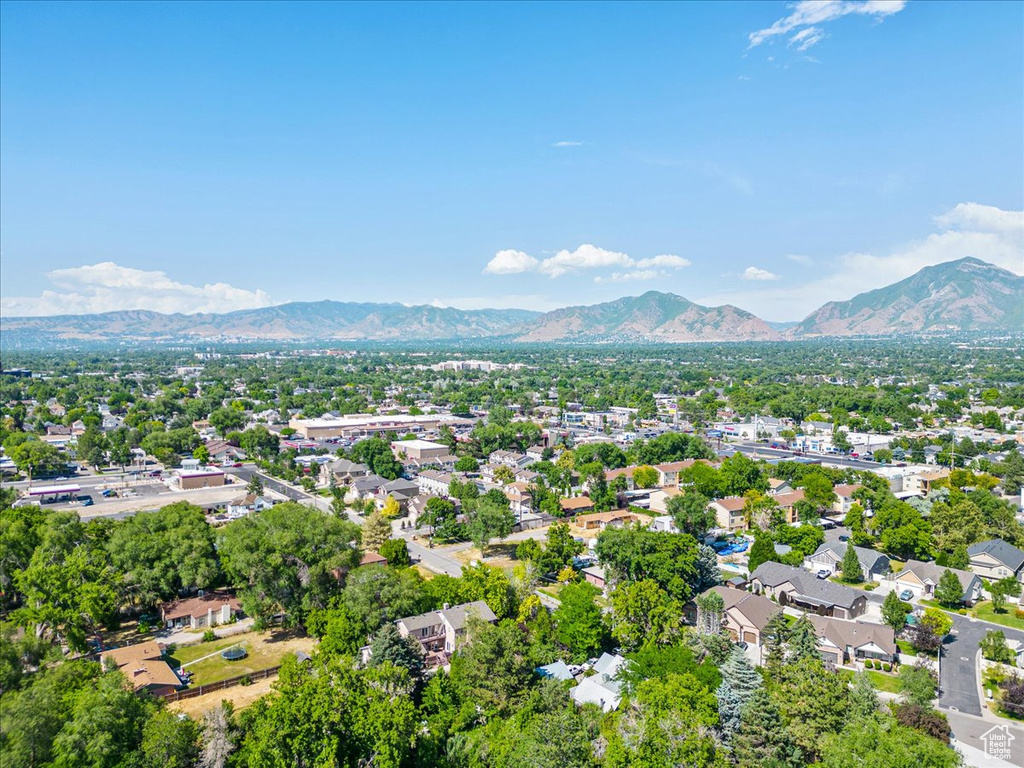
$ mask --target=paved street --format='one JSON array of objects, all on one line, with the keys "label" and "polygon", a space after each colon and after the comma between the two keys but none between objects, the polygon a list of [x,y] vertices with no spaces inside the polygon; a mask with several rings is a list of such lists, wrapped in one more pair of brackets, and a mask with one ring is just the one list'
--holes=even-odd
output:
[{"label": "paved street", "polygon": [[797,455],[793,451],[782,449],[774,449],[762,443],[742,442],[727,442],[723,441],[718,451],[722,452],[737,451],[753,458],[776,459],[790,459],[805,458],[820,460],[823,464],[860,469],[877,469],[880,465],[874,462],[842,456],[828,454],[808,453]]}]

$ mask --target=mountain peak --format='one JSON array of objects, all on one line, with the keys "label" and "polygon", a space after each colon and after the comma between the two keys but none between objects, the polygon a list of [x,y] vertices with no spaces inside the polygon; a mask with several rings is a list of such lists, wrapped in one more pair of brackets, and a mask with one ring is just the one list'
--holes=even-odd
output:
[{"label": "mountain peak", "polygon": [[860,294],[846,302],[829,302],[787,332],[788,337],[813,336],[883,335],[958,331],[1024,331],[1024,277],[969,255],[960,259],[929,266],[894,284]]}]

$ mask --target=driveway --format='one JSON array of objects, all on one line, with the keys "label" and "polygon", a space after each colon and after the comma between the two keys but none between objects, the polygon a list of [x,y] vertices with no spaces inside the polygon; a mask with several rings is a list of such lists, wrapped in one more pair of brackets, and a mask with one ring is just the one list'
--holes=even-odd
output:
[{"label": "driveway", "polygon": [[[955,614],[948,614],[953,620],[952,630],[941,650],[939,693],[939,704],[941,708],[976,716],[982,716],[982,704],[979,692],[977,661],[981,641],[990,630],[1001,630],[1007,639],[1024,642],[1024,632]],[[889,590],[884,584],[874,591],[867,593],[869,602],[880,606]]]}]

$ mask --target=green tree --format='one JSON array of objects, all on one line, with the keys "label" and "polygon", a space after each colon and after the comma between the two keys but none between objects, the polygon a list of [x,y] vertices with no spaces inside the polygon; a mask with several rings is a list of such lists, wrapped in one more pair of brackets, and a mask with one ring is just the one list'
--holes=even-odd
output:
[{"label": "green tree", "polygon": [[674,600],[655,582],[648,580],[620,584],[612,593],[612,620],[611,633],[624,649],[634,650],[647,643],[668,644],[680,634],[682,622],[682,607]]},{"label": "green tree", "polygon": [[963,602],[963,595],[964,591],[957,574],[947,568],[941,576],[938,584],[935,589],[935,597],[938,602],[945,606],[951,607],[959,605]]},{"label": "green tree", "polygon": [[883,602],[881,610],[882,619],[885,624],[892,627],[895,632],[899,632],[906,624],[906,617],[907,613],[905,604],[899,600],[895,590],[891,590],[886,596]]},{"label": "green tree", "polygon": [[908,703],[920,706],[929,706],[936,695],[938,682],[934,672],[931,667],[920,661],[917,665],[901,665],[899,673],[899,685],[901,698]]},{"label": "green tree", "polygon": [[914,768],[918,766],[928,766],[932,768],[956,768],[963,764],[959,754],[941,742],[915,730],[895,723],[890,718],[853,720],[840,734],[830,733],[824,737],[819,747],[821,756],[821,768]]},{"label": "green tree", "polygon": [[461,456],[456,462],[453,469],[458,472],[471,473],[479,470],[479,463],[473,456]]},{"label": "green tree", "polygon": [[673,519],[680,532],[692,535],[700,542],[716,524],[714,512],[709,509],[709,498],[696,491],[691,491],[678,496],[671,497],[666,504],[666,511]]},{"label": "green tree", "polygon": [[804,753],[809,763],[822,754],[822,739],[826,734],[837,733],[843,728],[847,720],[849,708],[849,691],[846,681],[836,675],[827,673],[819,657],[792,658],[779,672],[779,677],[773,687],[773,698],[794,740]]},{"label": "green tree", "polygon": [[848,543],[841,564],[841,575],[844,582],[857,583],[862,581],[864,576],[862,568],[854,546]]},{"label": "green tree", "polygon": [[471,620],[469,628],[472,641],[453,657],[451,665],[451,679],[461,696],[480,705],[487,712],[494,713],[506,711],[521,702],[534,675],[533,667],[526,653],[523,634],[515,623],[507,620],[493,626],[479,621]]},{"label": "green tree", "polygon": [[696,542],[693,537],[686,534],[667,534],[650,530],[638,525],[603,530],[597,540],[596,551],[599,558],[615,579],[637,581],[648,579],[653,580],[674,599],[684,601],[690,599],[699,585],[700,572],[697,567],[699,552]]},{"label": "green tree", "polygon": [[468,514],[467,532],[475,546],[480,549],[482,556],[486,556],[486,550],[492,539],[497,538],[502,541],[510,534],[516,522],[514,513],[510,509],[507,502],[501,504],[485,498],[480,500]]},{"label": "green tree", "polygon": [[389,539],[381,545],[378,553],[388,561],[388,565],[395,567],[407,567],[413,564],[408,551],[407,542],[402,539]]},{"label": "green tree", "polygon": [[802,614],[791,626],[788,633],[788,642],[789,660],[796,662],[800,662],[819,658],[817,650],[817,642],[814,628],[806,614]]},{"label": "green tree", "polygon": [[633,472],[633,479],[636,487],[646,489],[656,487],[659,477],[658,471],[652,467],[644,465],[636,468]]},{"label": "green tree", "polygon": [[752,574],[762,563],[772,561],[778,562],[778,556],[774,548],[774,541],[769,533],[761,531],[754,531],[755,539],[750,551],[748,558],[748,569]]},{"label": "green tree", "polygon": [[742,708],[739,725],[731,741],[733,758],[739,768],[760,768],[765,765],[774,768],[796,768],[805,765],[802,753],[790,735],[780,715],[779,711],[766,691],[761,689],[754,691]]},{"label": "green tree", "polygon": [[218,550],[223,558],[224,570],[232,584],[240,588],[244,611],[263,623],[282,612],[286,626],[303,626],[310,611],[326,607],[329,598],[339,591],[338,577],[358,565],[359,555],[351,542],[359,538],[359,530],[354,524],[324,514],[318,510],[292,502],[286,502],[249,517],[232,522],[222,530],[218,539]]},{"label": "green tree", "polygon": [[145,765],[155,768],[193,768],[199,756],[199,742],[200,730],[198,724],[189,717],[165,710],[156,713],[144,724],[142,736],[141,751]]},{"label": "green tree", "polygon": [[144,606],[152,606],[158,602],[175,598],[179,593],[213,587],[221,577],[221,570],[214,542],[214,534],[200,508],[183,501],[171,504],[153,512],[141,512],[120,522],[113,529],[105,546],[111,562],[124,576],[125,586],[134,603]]},{"label": "green tree", "polygon": [[990,661],[1013,665],[1016,656],[1013,650],[1007,645],[1004,633],[998,630],[986,632],[986,635],[979,644],[980,649],[984,658]]},{"label": "green tree", "polygon": [[716,692],[719,704],[719,718],[724,737],[728,743],[740,725],[743,708],[762,684],[760,675],[747,659],[744,651],[735,645],[720,669],[723,681]]},{"label": "green tree", "polygon": [[568,648],[574,659],[581,661],[592,655],[601,647],[606,634],[601,610],[594,600],[600,591],[588,582],[566,585],[559,593],[560,606],[553,613],[557,640]]},{"label": "green tree", "polygon": [[22,596],[23,605],[12,614],[15,622],[40,634],[52,637],[58,636],[74,650],[85,650],[87,635],[97,632],[98,626],[114,621],[119,583],[119,576],[97,544],[88,537],[86,528],[73,513],[53,513],[41,525],[39,543],[25,568],[14,575],[15,590]]},{"label": "green tree", "polygon": [[419,642],[411,637],[403,637],[394,623],[388,622],[379,627],[370,644],[369,666],[379,666],[386,663],[408,670],[411,679],[418,680],[422,678],[424,666],[422,649]]}]

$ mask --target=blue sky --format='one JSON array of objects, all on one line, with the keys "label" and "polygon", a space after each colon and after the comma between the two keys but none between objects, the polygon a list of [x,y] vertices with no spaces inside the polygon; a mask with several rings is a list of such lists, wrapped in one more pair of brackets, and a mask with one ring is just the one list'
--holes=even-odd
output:
[{"label": "blue sky", "polygon": [[713,304],[730,302],[773,320],[797,320],[822,303],[900,279],[928,264],[973,255],[1024,272],[1024,5],[1008,2],[835,2],[820,3],[440,4],[113,4],[4,2],[0,27],[0,267],[4,315],[143,307],[169,311],[221,311],[274,302],[323,299],[538,308],[602,301],[657,288]]}]

